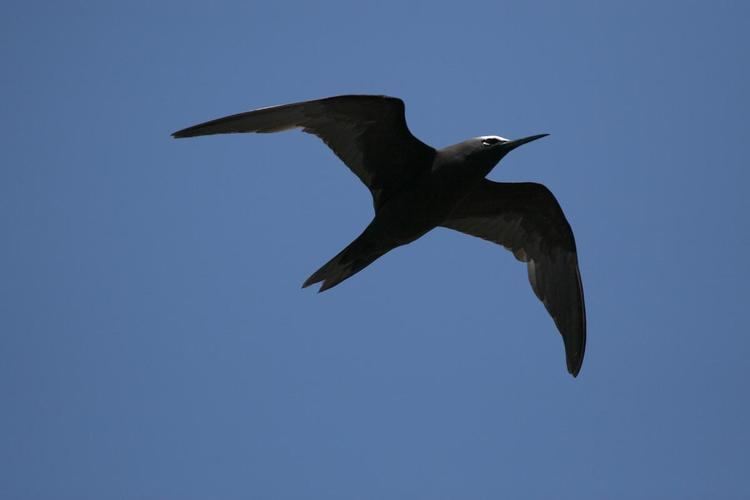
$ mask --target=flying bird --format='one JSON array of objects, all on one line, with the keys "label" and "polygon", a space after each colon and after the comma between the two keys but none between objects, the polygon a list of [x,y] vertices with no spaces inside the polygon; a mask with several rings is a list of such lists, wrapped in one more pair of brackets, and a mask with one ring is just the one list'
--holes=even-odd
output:
[{"label": "flying bird", "polygon": [[517,147],[547,136],[543,134],[512,140],[494,135],[477,137],[440,149],[435,149],[413,136],[406,125],[404,101],[394,97],[363,95],[344,95],[259,109],[209,121],[172,133],[175,138],[228,133],[269,133],[299,128],[322,139],[368,188],[372,194],[375,216],[362,234],[306,280],[303,288],[320,282],[319,291],[327,290],[355,274],[392,249],[414,241],[436,227],[445,227],[499,244],[511,251],[518,260],[527,263],[529,282],[553,319],[563,339],[568,370],[574,377],[578,375],[584,357],[586,330],[584,298],[573,232],[555,197],[544,185],[535,183],[498,183],[485,178],[504,156]]}]

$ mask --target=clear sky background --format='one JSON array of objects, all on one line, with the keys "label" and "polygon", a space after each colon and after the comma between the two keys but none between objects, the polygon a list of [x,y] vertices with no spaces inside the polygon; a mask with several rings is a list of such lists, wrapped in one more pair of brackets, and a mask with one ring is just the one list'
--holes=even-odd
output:
[{"label": "clear sky background", "polygon": [[[748,281],[748,151],[750,12],[747,2],[646,2],[336,3],[251,1],[234,3],[8,2],[0,17],[0,402],[0,498],[9,499],[689,499],[750,497]],[[368,192],[319,140],[298,132],[172,140],[169,133],[201,121],[258,107],[345,93],[377,93],[402,97],[412,133],[437,148],[486,133],[512,137],[548,132],[552,136],[512,152],[490,176],[494,180],[541,181],[555,193],[575,230],[587,303],[589,334],[586,359],[578,380],[566,374],[561,338],[527,282],[525,268],[501,247],[442,229],[387,255],[346,283],[321,295],[299,285],[357,235],[373,215]]]}]

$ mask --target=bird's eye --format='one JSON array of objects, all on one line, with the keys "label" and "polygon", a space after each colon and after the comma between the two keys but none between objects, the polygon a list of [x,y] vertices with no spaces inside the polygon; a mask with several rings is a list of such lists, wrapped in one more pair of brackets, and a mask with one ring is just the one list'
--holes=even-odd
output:
[{"label": "bird's eye", "polygon": [[493,137],[487,137],[489,138],[484,138],[481,143],[485,146],[490,146],[499,142],[501,141],[497,138]]}]

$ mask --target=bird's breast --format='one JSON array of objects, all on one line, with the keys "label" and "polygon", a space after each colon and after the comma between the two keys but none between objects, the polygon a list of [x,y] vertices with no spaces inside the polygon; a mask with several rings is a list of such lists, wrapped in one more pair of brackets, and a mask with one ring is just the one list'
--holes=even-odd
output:
[{"label": "bird's breast", "polygon": [[405,189],[392,198],[377,211],[373,226],[381,233],[383,238],[387,238],[395,244],[402,245],[415,240],[440,224],[451,212],[462,198],[465,189],[461,184],[430,176]]}]

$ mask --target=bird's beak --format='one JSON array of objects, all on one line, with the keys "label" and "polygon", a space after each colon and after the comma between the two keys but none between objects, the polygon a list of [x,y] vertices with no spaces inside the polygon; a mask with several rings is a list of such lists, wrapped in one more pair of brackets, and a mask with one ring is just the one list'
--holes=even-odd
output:
[{"label": "bird's beak", "polygon": [[544,137],[548,136],[550,134],[538,134],[540,135],[535,135],[515,140],[510,141],[503,143],[504,149],[508,152],[520,146]]}]

